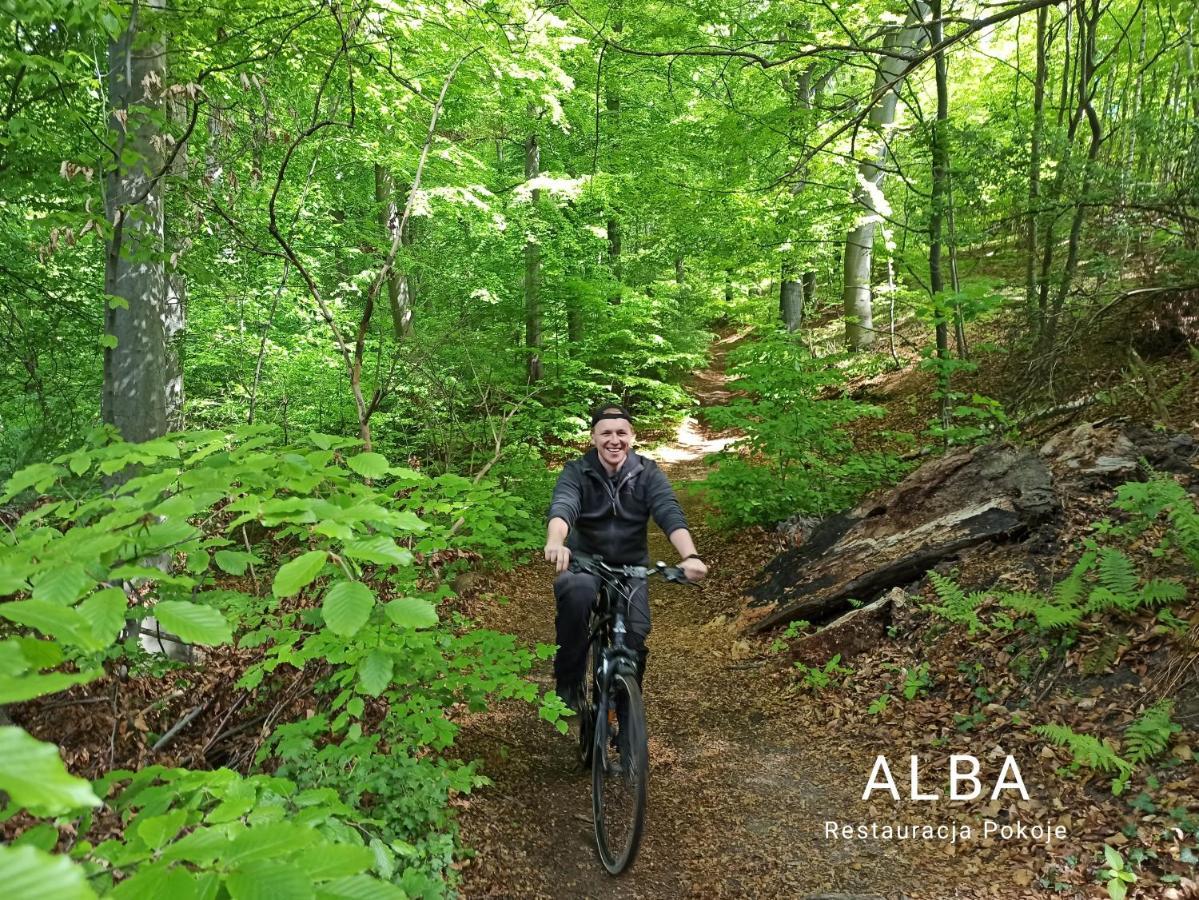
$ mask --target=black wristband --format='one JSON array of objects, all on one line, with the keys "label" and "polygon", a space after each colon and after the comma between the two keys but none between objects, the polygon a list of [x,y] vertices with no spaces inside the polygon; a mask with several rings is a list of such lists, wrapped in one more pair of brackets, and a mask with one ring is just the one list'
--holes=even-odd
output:
[{"label": "black wristband", "polygon": [[682,561],[686,561],[691,559],[702,560],[698,553],[693,553],[683,557]]}]

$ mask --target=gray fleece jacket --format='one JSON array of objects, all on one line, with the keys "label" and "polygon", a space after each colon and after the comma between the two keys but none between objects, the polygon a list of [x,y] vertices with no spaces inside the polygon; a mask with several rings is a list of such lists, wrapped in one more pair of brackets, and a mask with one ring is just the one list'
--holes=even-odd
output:
[{"label": "gray fleece jacket", "polygon": [[595,449],[591,448],[583,457],[567,463],[555,486],[547,519],[562,518],[570,528],[566,546],[573,550],[601,555],[609,562],[631,565],[648,565],[647,523],[651,516],[667,536],[688,524],[669,481],[653,461],[631,452],[614,478],[609,477]]}]

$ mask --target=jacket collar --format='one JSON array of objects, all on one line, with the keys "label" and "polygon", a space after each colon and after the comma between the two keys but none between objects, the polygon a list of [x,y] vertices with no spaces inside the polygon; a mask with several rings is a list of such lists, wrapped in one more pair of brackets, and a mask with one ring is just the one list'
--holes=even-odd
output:
[{"label": "jacket collar", "polygon": [[[624,463],[616,474],[617,481],[622,482],[638,472],[644,467],[643,458],[630,449]],[[583,457],[584,462],[589,471],[604,479],[608,478],[608,473],[599,458],[599,454],[595,447],[591,447]]]}]

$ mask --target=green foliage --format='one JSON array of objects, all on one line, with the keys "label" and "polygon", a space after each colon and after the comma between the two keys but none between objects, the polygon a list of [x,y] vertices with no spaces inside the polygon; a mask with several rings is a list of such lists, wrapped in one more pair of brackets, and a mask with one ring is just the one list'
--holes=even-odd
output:
[{"label": "green foliage", "polygon": [[794,668],[802,686],[813,692],[820,692],[829,687],[835,680],[843,682],[852,673],[852,669],[840,664],[842,654],[837,654],[822,666],[808,666],[801,662],[796,662]]},{"label": "green foliage", "polygon": [[1101,878],[1107,881],[1108,894],[1111,900],[1124,900],[1127,895],[1128,885],[1137,882],[1137,876],[1128,868],[1122,855],[1111,846],[1105,845],[1104,850],[1104,856],[1108,867],[1098,872]]},{"label": "green foliage", "polygon": [[[1042,633],[1066,631],[1110,612],[1129,616],[1145,608],[1168,607],[1185,599],[1188,590],[1183,582],[1159,577],[1145,579],[1132,559],[1122,550],[1087,539],[1084,543],[1084,551],[1067,576],[1055,584],[1049,595],[1028,592],[986,591],[967,594],[950,579],[933,572],[928,576],[941,603],[925,607],[953,623],[965,625],[971,636],[987,628],[1010,629],[1015,621]],[[1013,616],[993,615],[985,624],[978,612],[987,599],[993,599]],[[1127,496],[1147,496],[1146,492],[1126,491],[1127,485],[1120,492],[1114,505],[1125,509],[1131,502]],[[1165,506],[1148,499],[1141,508],[1151,513],[1150,522]],[[1107,533],[1124,534],[1129,532],[1107,527]],[[1194,510],[1188,498],[1181,507]],[[1108,649],[1114,658],[1117,646]],[[1186,513],[1178,517],[1186,521]]]},{"label": "green foliage", "polygon": [[932,684],[932,680],[928,662],[924,662],[913,668],[904,669],[904,680],[902,691],[904,698],[909,701],[914,699],[919,695],[927,693]]},{"label": "green foliage", "polygon": [[1173,703],[1168,699],[1162,699],[1147,709],[1132,723],[1124,731],[1124,747],[1127,758],[1135,765],[1139,765],[1158,756],[1167,749],[1172,736],[1182,730],[1181,726],[1171,721]]},{"label": "green foliage", "polygon": [[846,398],[820,399],[821,392],[840,383],[843,377],[834,358],[815,359],[791,336],[775,330],[761,330],[756,339],[731,354],[733,386],[746,394],[708,412],[708,418],[717,427],[737,429],[746,435],[712,460],[718,468],[705,481],[725,523],[736,526],[780,521],[794,514],[822,515],[848,508],[869,490],[898,478],[904,468],[892,454],[858,451],[844,425],[864,416],[881,416],[882,410]]},{"label": "green foliage", "polygon": [[978,607],[987,595],[984,591],[967,594],[952,580],[936,572],[930,572],[928,576],[940,601],[939,605],[925,605],[925,608],[955,624],[966,625],[969,635],[973,636],[984,627],[978,616]]},{"label": "green foliage", "polygon": [[1139,536],[1155,523],[1164,520],[1166,528],[1161,540],[1154,550],[1155,555],[1166,556],[1177,552],[1194,568],[1199,569],[1199,505],[1176,480],[1158,473],[1147,482],[1129,482],[1119,487],[1114,507],[1127,513],[1130,518],[1128,525],[1116,530],[1120,533]]},{"label": "green foliage", "polygon": [[[393,467],[382,454],[353,454],[354,442],[315,433],[299,444],[281,445],[275,429],[258,425],[233,432],[187,432],[137,446],[109,440],[103,432],[69,455],[18,472],[4,488],[7,499],[33,489],[43,496],[0,537],[0,571],[5,572],[3,617],[15,626],[0,643],[0,696],[8,701],[29,699],[98,677],[114,662],[134,663],[130,648],[116,643],[126,621],[153,613],[161,626],[188,642],[263,648],[240,682],[246,690],[266,684],[281,667],[321,666],[322,714],[277,728],[259,759],[278,777],[152,769],[109,776],[103,784],[131,781],[112,803],[118,810],[142,810],[128,820],[123,839],[77,850],[95,886],[111,885],[114,873],[126,874],[120,893],[145,897],[222,885],[233,896],[375,891],[371,896],[401,896],[366,874],[368,869],[412,895],[436,894],[454,858],[453,829],[446,812],[449,797],[482,783],[471,767],[443,757],[457,730],[445,711],[456,704],[475,711],[497,696],[536,700],[536,687],[521,677],[535,658],[510,637],[441,621],[437,603],[449,593],[427,562],[441,552],[481,552],[506,541],[508,521],[522,528],[509,494],[493,484]],[[86,783],[67,774],[53,746],[35,741],[18,728],[0,728],[0,788],[10,796],[10,811],[65,815],[100,803]],[[18,868],[41,859],[26,854],[9,859]],[[383,704],[368,714],[366,698],[379,698]],[[231,582],[226,572],[252,574]]]},{"label": "green foliage", "polygon": [[1112,785],[1112,793],[1118,795],[1123,792],[1134,771],[1134,765],[1118,755],[1116,748],[1108,739],[1099,739],[1091,735],[1078,734],[1067,726],[1058,724],[1033,726],[1033,732],[1047,738],[1054,744],[1068,748],[1073,756],[1072,769],[1076,770],[1081,767],[1096,769],[1107,774],[1116,773]]}]

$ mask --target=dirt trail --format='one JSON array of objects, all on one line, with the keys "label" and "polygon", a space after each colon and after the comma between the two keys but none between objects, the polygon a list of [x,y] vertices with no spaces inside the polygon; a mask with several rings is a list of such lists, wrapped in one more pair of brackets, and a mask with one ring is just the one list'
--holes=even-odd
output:
[{"label": "dirt trail", "polygon": [[[785,695],[788,676],[773,659],[763,659],[730,625],[743,587],[769,555],[768,541],[742,536],[738,545],[704,525],[702,499],[685,490],[680,493],[699,546],[713,573],[699,590],[656,582],[651,587],[653,627],[645,686],[650,738],[651,774],[646,835],[635,868],[617,879],[605,874],[596,857],[590,815],[590,778],[576,767],[574,742],[551,729],[528,704],[509,703],[466,723],[459,741],[465,758],[480,757],[495,785],[466,800],[461,819],[464,842],[478,853],[464,868],[462,894],[467,897],[658,898],[705,897],[807,897],[830,891],[898,896],[905,892],[937,897],[972,896],[969,892],[929,891],[918,856],[939,852],[917,842],[845,841],[825,839],[824,821],[868,822],[892,817],[891,801],[870,808],[859,800],[877,750],[831,727],[823,735],[796,724],[798,705],[819,702],[806,695]],[[514,633],[525,643],[554,641],[550,570],[536,563],[504,575],[479,605],[480,624]],[[689,419],[675,442],[654,452],[677,487],[704,476],[703,456],[731,437],[709,434]],[[726,401],[721,374],[726,341],[717,346],[710,371],[697,374],[694,392],[707,405]],[[667,540],[651,526],[651,555],[672,561]],[[533,673],[543,690],[552,687],[551,665],[545,662]],[[931,868],[950,862],[942,856]]]}]

